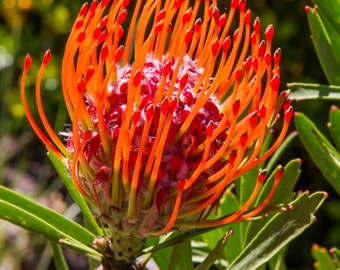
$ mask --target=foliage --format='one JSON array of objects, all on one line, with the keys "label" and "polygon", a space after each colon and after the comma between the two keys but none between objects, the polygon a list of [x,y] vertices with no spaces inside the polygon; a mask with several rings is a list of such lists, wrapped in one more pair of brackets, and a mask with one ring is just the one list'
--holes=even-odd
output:
[{"label": "foliage", "polygon": [[[300,173],[301,161],[289,155],[284,175],[273,201],[272,208],[263,213],[267,218],[231,226],[233,235],[227,226],[207,232],[191,231],[184,235],[172,234],[160,239],[150,239],[145,251],[145,262],[151,258],[163,269],[206,269],[214,263],[216,267],[231,269],[255,261],[253,267],[269,262],[270,269],[285,269],[284,257],[287,250],[282,239],[291,240],[312,224],[314,220],[313,215],[324,200],[326,194],[317,192],[310,194],[304,193],[293,196],[294,187]],[[16,180],[7,176],[7,168],[14,167],[21,171],[31,170],[31,160],[41,161],[46,151],[38,148],[31,135],[21,132],[27,129],[17,90],[17,80],[24,53],[23,44],[34,51],[37,59],[46,48],[52,48],[56,60],[48,69],[45,84],[49,99],[48,113],[55,122],[56,129],[63,130],[66,117],[57,93],[61,82],[50,78],[59,78],[59,65],[64,40],[79,3],[65,1],[27,1],[33,4],[29,7],[12,7],[7,5],[9,1],[1,1],[0,8],[1,17],[0,24],[0,99],[2,103],[0,134],[2,140],[10,134],[10,138],[15,138],[17,148],[5,151],[5,155],[0,155],[0,175],[3,183],[12,187],[16,185],[23,188],[23,176]],[[55,265],[64,270],[66,266],[63,256],[67,251],[61,250],[59,245],[83,254],[89,254],[97,260],[101,255],[88,246],[99,230],[81,199],[73,197],[85,217],[86,228],[67,218],[7,189],[2,187],[0,197],[1,217],[34,232],[41,233],[50,240],[57,259]],[[313,41],[322,66],[330,85],[324,85],[293,83],[289,85],[294,100],[339,99],[339,66],[339,22],[335,19],[339,17],[338,1],[318,0],[316,10],[310,9],[307,14],[313,36]],[[286,80],[294,77],[298,81],[307,81],[311,79],[323,83],[323,77],[308,48],[308,41],[298,38],[302,35],[308,36],[308,29],[291,31],[304,23],[291,21],[291,8],[283,1],[274,1],[271,7],[266,6],[258,7],[255,2],[250,4],[265,12],[264,20],[276,19],[278,26],[277,30],[281,35],[281,46],[286,57],[296,61],[287,60],[287,64],[282,69],[282,77]],[[298,113],[295,118],[296,127],[302,142],[325,177],[339,193],[339,182],[335,177],[339,170],[339,132],[337,126],[340,122],[337,108],[333,106],[329,116],[332,144],[303,113]],[[248,195],[245,182],[256,178],[258,170],[256,169],[239,179],[234,190],[228,190],[222,199],[218,211],[237,206]],[[49,171],[49,164],[45,162],[37,169],[48,173],[35,179],[39,186],[32,197],[42,196],[42,189],[56,189],[59,193],[61,188],[50,182],[55,175]],[[313,256],[318,262],[318,269],[329,269],[330,262],[337,261],[339,253],[335,247],[329,255],[323,248],[313,246]],[[269,164],[262,164],[263,168],[268,167],[272,173],[267,184],[269,188],[274,178],[273,168],[277,161],[273,159]],[[8,256],[5,244],[6,238],[3,234],[0,238],[0,251]],[[69,183],[65,173],[59,170],[60,178]],[[69,209],[73,206],[72,200],[65,194]],[[295,206],[293,210],[281,212],[282,207]],[[159,250],[154,249],[156,242],[166,248]],[[268,246],[266,240],[269,235],[274,246]],[[23,151],[29,142],[32,151]],[[308,181],[314,181],[313,175],[307,175]],[[290,225],[282,229],[282,220]],[[190,262],[187,258],[194,258],[195,266]],[[68,190],[72,194],[72,184]],[[0,264],[4,262],[4,258],[0,258]],[[51,156],[52,163],[58,166]],[[300,10],[303,1],[295,1],[300,3]],[[293,41],[302,43],[297,46]],[[266,253],[266,260],[261,256]],[[285,156],[290,151],[286,149]],[[275,7],[278,12],[272,11]],[[193,241],[187,240],[193,237]]]}]

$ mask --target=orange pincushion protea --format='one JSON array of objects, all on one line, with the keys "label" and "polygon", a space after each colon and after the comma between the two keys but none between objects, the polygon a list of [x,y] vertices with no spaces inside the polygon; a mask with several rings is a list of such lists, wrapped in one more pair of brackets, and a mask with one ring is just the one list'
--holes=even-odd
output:
[{"label": "orange pincushion protea", "polygon": [[[282,174],[282,170],[278,171],[272,190],[264,202],[254,209],[248,210],[260,190],[265,174],[260,172],[256,186],[250,198],[237,212],[215,220],[208,220],[209,214],[225,190],[233,181],[265,160],[275,151],[284,139],[292,114],[292,110],[286,92],[279,94],[280,74],[280,48],[272,55],[271,46],[274,29],[270,25],[265,32],[265,41],[260,39],[260,20],[256,18],[251,31],[251,15],[243,0],[232,0],[229,14],[221,14],[215,1],[195,1],[194,6],[189,8],[189,1],[180,0],[152,1],[137,0],[130,18],[126,23],[128,0],[115,1],[101,0],[82,7],[67,42],[62,65],[62,83],[64,97],[72,124],[71,129],[60,134],[68,141],[66,147],[50,126],[45,115],[40,94],[40,86],[43,72],[51,57],[50,51],[46,51],[37,80],[36,95],[37,107],[46,132],[42,131],[32,117],[24,93],[25,78],[31,62],[29,54],[26,58],[21,87],[22,100],[28,118],[35,131],[48,148],[66,162],[75,184],[81,193],[96,209],[103,222],[110,228],[112,235],[123,235],[126,239],[133,238],[144,239],[151,235],[164,234],[175,228],[210,227],[248,219],[259,214],[270,200]],[[260,154],[265,138],[283,108],[284,120],[276,140],[264,154]],[[239,26],[232,36],[228,35],[235,13],[239,13]]]}]

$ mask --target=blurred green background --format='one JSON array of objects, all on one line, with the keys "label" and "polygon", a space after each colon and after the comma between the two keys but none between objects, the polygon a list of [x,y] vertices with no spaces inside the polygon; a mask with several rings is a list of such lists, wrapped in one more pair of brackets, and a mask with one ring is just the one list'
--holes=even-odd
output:
[{"label": "blurred green background", "polygon": [[[60,76],[60,68],[63,50],[69,32],[80,7],[85,1],[53,0],[0,0],[0,184],[5,185],[71,217],[77,218],[78,213],[46,157],[46,150],[28,124],[22,108],[19,93],[19,80],[25,55],[29,51],[34,62],[27,80],[27,92],[32,94],[28,97],[34,99],[34,81],[44,52],[48,48],[52,49],[53,59],[46,71],[43,84],[45,107],[48,115],[56,130],[62,130],[68,121],[66,111],[62,102]],[[252,17],[260,16],[263,32],[268,24],[273,24],[275,28],[273,46],[282,48],[281,73],[281,89],[285,89],[287,82],[303,82],[327,84],[312,44],[304,7],[313,3],[309,0],[248,0],[247,6],[252,9]],[[297,138],[281,161],[284,165],[290,159],[299,157],[303,159],[302,174],[295,190],[326,190],[330,195],[325,205],[317,214],[317,222],[298,239],[291,244],[288,252],[287,265],[289,269],[312,269],[313,261],[310,251],[313,242],[327,247],[340,246],[340,208],[339,199],[313,164]],[[34,237],[18,228],[0,220],[0,269],[53,269],[50,248],[42,237]],[[326,123],[331,102],[320,101],[294,103],[295,111],[302,111],[316,123],[321,130],[327,135]],[[79,259],[74,253],[68,253],[67,257],[72,269],[86,269],[86,261]],[[229,7],[229,0],[219,1],[219,5]],[[291,130],[295,130],[292,122]]]}]

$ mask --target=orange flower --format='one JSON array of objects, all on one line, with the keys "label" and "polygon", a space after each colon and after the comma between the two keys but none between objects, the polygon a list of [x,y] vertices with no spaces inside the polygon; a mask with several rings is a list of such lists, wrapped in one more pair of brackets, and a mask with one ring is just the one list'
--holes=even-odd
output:
[{"label": "orange flower", "polygon": [[[252,28],[250,11],[246,9],[246,1],[232,0],[229,14],[221,14],[215,1],[195,1],[194,7],[189,7],[189,1],[179,0],[153,1],[137,0],[132,13],[126,23],[128,0],[102,1],[82,6],[66,45],[62,66],[62,85],[64,97],[72,125],[70,129],[60,134],[68,141],[66,147],[51,127],[45,115],[40,94],[40,86],[44,70],[51,57],[50,51],[46,51],[36,83],[36,96],[37,106],[45,131],[41,130],[31,115],[25,96],[24,88],[25,80],[31,61],[27,54],[21,85],[22,101],[29,121],[37,134],[49,149],[61,158],[67,160],[67,166],[79,191],[96,209],[103,222],[109,226],[111,231],[143,238],[166,233],[175,228],[210,227],[245,220],[258,215],[270,200],[281,177],[282,170],[278,171],[275,183],[268,197],[256,209],[248,210],[258,193],[266,174],[260,172],[256,186],[250,198],[237,212],[215,220],[209,220],[208,216],[227,187],[237,178],[266,160],[278,147],[284,139],[293,112],[285,91],[279,94],[280,74],[280,48],[272,56],[271,47],[274,30],[272,25],[265,30],[265,41],[260,39],[260,20],[256,18]],[[260,154],[266,137],[283,107],[284,120],[277,138],[265,153]],[[238,28],[232,35],[228,35],[236,12],[239,19]]]}]

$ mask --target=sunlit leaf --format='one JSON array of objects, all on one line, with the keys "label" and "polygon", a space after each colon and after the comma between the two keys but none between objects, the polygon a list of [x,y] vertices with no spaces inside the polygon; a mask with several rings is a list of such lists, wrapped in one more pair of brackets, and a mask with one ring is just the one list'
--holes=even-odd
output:
[{"label": "sunlit leaf", "polygon": [[290,83],[289,82],[288,87],[291,91],[291,92],[289,97],[293,100],[298,100],[296,101],[303,100],[317,99],[332,100],[340,100],[340,86],[330,85],[311,84],[303,83]]},{"label": "sunlit leaf", "polygon": [[317,192],[309,196],[305,193],[300,196],[293,202],[292,201],[293,210],[288,211],[276,214],[258,233],[254,239],[245,247],[239,257],[235,259],[227,269],[228,270],[251,269],[255,269],[266,262],[292,240],[302,233],[307,228],[312,224],[315,219],[314,214],[323,202],[326,196],[326,194],[322,192]]},{"label": "sunlit leaf", "polygon": [[[34,202],[15,192],[0,185],[0,199],[2,211],[0,211],[0,217],[21,226],[38,233],[42,230],[41,234],[43,234],[43,229],[46,229],[46,236],[50,239],[58,242],[60,238],[69,237],[85,244],[91,244],[96,236],[77,223],[52,210]],[[19,215],[20,212],[23,216]]]},{"label": "sunlit leaf", "polygon": [[[309,24],[312,34],[312,40],[319,59],[324,72],[330,84],[340,85],[340,72],[339,74],[340,66],[340,49],[339,51],[340,43],[340,36],[338,32],[334,29],[333,24],[328,21],[330,18],[339,18],[339,3],[337,0],[338,4],[334,4],[333,12],[338,14],[334,16],[327,16],[327,11],[322,9],[323,6],[316,9],[310,9],[307,13],[308,20]],[[324,13],[319,14],[319,9],[323,10]]]},{"label": "sunlit leaf", "polygon": [[337,151],[333,146],[317,128],[314,123],[310,120],[302,113],[297,113],[295,116],[295,124],[297,129],[299,133],[299,136],[304,146],[308,152],[315,164],[319,169],[324,176],[337,192],[340,194],[340,169],[338,165],[334,161],[334,156],[330,155],[330,153],[334,153],[337,157]]}]

